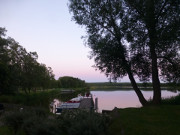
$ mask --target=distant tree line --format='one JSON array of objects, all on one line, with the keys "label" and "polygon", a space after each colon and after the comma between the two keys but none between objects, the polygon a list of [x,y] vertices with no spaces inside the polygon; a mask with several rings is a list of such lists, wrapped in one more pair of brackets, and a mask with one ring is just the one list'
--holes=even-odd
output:
[{"label": "distant tree line", "polygon": [[0,93],[12,93],[17,92],[20,90],[22,90],[27,93],[30,93],[30,91],[43,90],[53,88],[82,88],[86,87],[86,85],[85,81],[83,81],[77,78],[69,77],[68,76],[62,77],[57,80],[54,77],[53,71],[51,67],[48,67],[44,64],[37,62],[38,56],[39,55],[35,52],[29,52],[24,48],[16,41],[12,38],[6,36],[6,29],[0,27]]},{"label": "distant tree line", "polygon": [[85,82],[86,81],[81,80],[77,78],[66,76],[62,77],[61,76],[58,80],[58,87],[61,88],[80,88],[87,87],[87,86]]},{"label": "distant tree line", "polygon": [[55,87],[56,83],[52,69],[44,64],[42,64],[37,61],[38,57],[37,53],[35,52],[29,52],[24,48],[17,42],[12,38],[6,36],[6,29],[0,27],[0,93],[9,93],[16,92],[21,89],[22,90],[26,92],[29,92],[33,90],[36,91],[36,89],[43,89]]}]

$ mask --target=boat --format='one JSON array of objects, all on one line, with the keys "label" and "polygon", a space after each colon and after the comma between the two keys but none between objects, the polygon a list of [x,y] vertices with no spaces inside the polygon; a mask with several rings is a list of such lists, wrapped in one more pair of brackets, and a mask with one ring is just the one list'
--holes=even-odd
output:
[{"label": "boat", "polygon": [[60,105],[56,107],[56,114],[57,114],[61,113],[60,114],[65,110],[81,109],[85,109],[89,110],[93,108],[94,107],[94,103],[91,102],[93,102],[92,95],[90,94],[86,94],[85,96],[81,96],[80,93],[77,97],[73,98],[72,99],[68,101],[63,103]]},{"label": "boat", "polygon": [[84,97],[80,95],[77,96],[79,97],[73,98],[70,100],[61,104],[60,106],[56,107],[56,113],[62,113],[62,111],[67,110],[75,109],[79,108],[80,104],[80,102]]}]

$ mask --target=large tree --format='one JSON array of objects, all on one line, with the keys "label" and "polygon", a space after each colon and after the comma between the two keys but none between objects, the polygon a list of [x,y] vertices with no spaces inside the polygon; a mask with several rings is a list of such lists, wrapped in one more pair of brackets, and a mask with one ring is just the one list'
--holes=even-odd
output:
[{"label": "large tree", "polygon": [[179,78],[179,70],[180,66],[179,63],[180,59],[179,55],[180,45],[180,0],[69,0],[69,8],[73,15],[73,19],[80,25],[85,26],[87,33],[86,43],[92,50],[91,56],[95,58],[95,67],[116,79],[121,78],[128,75],[132,85],[140,101],[144,106],[148,104],[141,91],[137,85],[134,77],[137,76],[142,82],[152,81],[153,85],[153,100],[154,104],[161,104],[161,94],[160,79],[167,81],[177,81]]},{"label": "large tree", "polygon": [[46,66],[45,64],[41,64],[37,62],[38,56],[36,52],[27,52],[25,48],[24,48],[17,42],[13,39],[9,37],[6,36],[6,32],[5,28],[0,28],[0,94],[3,93],[9,93],[17,91],[22,88],[26,93],[28,89],[30,93],[31,90],[35,90],[38,88],[42,88],[44,89],[49,88],[54,86],[52,85],[55,81],[53,72],[51,68]]}]

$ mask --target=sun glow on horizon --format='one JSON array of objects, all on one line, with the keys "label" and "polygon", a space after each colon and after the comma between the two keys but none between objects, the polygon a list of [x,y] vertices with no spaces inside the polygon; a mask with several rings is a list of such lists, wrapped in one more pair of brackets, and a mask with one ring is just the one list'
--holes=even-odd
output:
[{"label": "sun glow on horizon", "polygon": [[77,77],[88,82],[107,82],[108,80],[106,76],[93,68],[94,62],[88,58],[90,50],[89,48],[84,46],[83,39],[80,38],[86,35],[85,29],[79,26],[72,20],[72,16],[69,12],[67,4],[68,0],[54,0],[53,2],[50,0],[21,0],[17,1],[9,0],[2,0],[0,6],[0,16],[1,20],[0,23],[0,27],[5,27],[7,30],[7,35],[13,38],[23,46],[26,50],[31,52],[35,51],[38,55],[38,62],[46,64],[47,67],[51,67],[54,72],[56,79],[60,77],[65,75]]}]

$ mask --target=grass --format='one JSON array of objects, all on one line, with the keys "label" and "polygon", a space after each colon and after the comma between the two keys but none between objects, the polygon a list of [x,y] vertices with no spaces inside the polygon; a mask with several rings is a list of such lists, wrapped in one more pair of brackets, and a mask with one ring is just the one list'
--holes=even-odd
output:
[{"label": "grass", "polygon": [[133,108],[119,109],[114,120],[113,120],[108,132],[109,135],[179,135],[180,133],[179,124],[180,126],[180,95],[174,97],[168,98],[162,100],[162,105],[158,106],[153,106],[138,108]]},{"label": "grass", "polygon": [[49,103],[52,97],[54,97],[57,93],[58,95],[58,91],[45,91],[41,92],[37,92],[35,94],[34,92],[29,94],[21,93],[19,93],[11,95],[1,95],[0,98],[0,102],[3,103],[7,103],[20,104],[28,106],[40,106],[47,107],[47,106]]},{"label": "grass", "polygon": [[167,98],[162,99],[162,104],[167,105],[180,105],[180,94],[178,95],[173,97]]},{"label": "grass", "polygon": [[[90,90],[106,90],[110,91],[115,90],[131,90],[133,89],[131,83],[114,83],[104,82],[100,83],[96,82],[98,83],[87,83],[87,84],[90,88]],[[171,91],[175,90],[180,89],[179,83],[178,85],[169,84],[165,83],[161,83],[161,89],[163,90],[167,90],[167,89]],[[144,90],[148,90],[149,91],[153,89],[152,87],[152,83],[137,83],[137,85],[138,85],[140,89]]]},{"label": "grass", "polygon": [[4,135],[8,135],[12,134],[10,130],[9,130],[7,126],[1,126],[0,129],[0,134]]},{"label": "grass", "polygon": [[180,121],[180,105],[163,105],[161,106],[156,106],[140,108],[132,108],[120,109],[119,108],[117,117],[114,119],[110,127],[109,128],[108,134],[111,135],[179,135],[180,133],[180,127],[179,129]]}]

